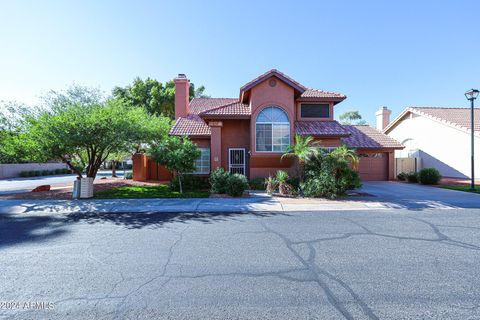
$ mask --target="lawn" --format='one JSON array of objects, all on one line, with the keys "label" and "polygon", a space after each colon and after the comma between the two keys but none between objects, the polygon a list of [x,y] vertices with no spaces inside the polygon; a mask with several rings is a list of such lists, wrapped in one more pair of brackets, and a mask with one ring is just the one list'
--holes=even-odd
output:
[{"label": "lawn", "polygon": [[147,198],[205,198],[209,196],[209,192],[203,191],[189,192],[185,192],[182,194],[179,192],[171,191],[168,185],[160,185],[158,186],[126,186],[100,191],[95,193],[94,197],[98,199],[124,199]]},{"label": "lawn", "polygon": [[480,186],[476,185],[476,187],[475,191],[472,191],[468,185],[441,185],[442,188],[454,190],[468,192],[480,193]]}]

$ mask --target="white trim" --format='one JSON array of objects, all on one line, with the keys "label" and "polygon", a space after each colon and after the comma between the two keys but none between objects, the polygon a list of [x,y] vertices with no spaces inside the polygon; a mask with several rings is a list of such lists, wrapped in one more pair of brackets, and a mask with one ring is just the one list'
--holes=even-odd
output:
[{"label": "white trim", "polygon": [[[291,145],[292,137],[292,123],[288,113],[284,108],[278,105],[273,104],[269,104],[263,107],[262,107],[260,111],[256,114],[255,118],[254,129],[254,149],[256,153],[282,154],[286,151],[273,151],[273,129],[274,125],[288,125],[289,137],[289,145]],[[272,132],[271,136],[272,142],[272,150],[268,151],[261,151],[257,150],[257,124],[272,124]],[[257,121],[259,115],[263,112],[268,108],[279,109],[286,115],[288,122],[273,122]]]},{"label": "white trim", "polygon": [[[229,162],[229,172],[231,172],[232,165],[231,160],[231,151],[240,150],[244,151],[243,152],[243,172],[246,177],[246,148],[228,148]],[[241,168],[239,167],[233,167],[236,168]]]}]

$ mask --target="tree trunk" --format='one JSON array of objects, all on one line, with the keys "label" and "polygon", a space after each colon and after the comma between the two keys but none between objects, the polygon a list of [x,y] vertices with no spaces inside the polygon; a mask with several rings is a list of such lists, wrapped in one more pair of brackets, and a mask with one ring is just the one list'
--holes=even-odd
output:
[{"label": "tree trunk", "polygon": [[112,177],[116,178],[117,177],[116,172],[116,161],[114,160],[111,161],[112,169]]},{"label": "tree trunk", "polygon": [[179,190],[181,194],[183,194],[182,179],[182,175],[180,174],[178,174],[179,186]]}]

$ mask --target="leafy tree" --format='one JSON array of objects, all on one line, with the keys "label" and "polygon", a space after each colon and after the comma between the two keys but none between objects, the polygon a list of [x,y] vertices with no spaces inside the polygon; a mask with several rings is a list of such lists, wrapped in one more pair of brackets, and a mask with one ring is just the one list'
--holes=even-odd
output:
[{"label": "leafy tree", "polygon": [[312,136],[307,135],[303,135],[295,134],[295,144],[288,147],[286,152],[282,156],[282,158],[295,158],[298,160],[299,168],[299,177],[301,182],[303,182],[304,175],[304,171],[305,163],[309,156],[317,152],[318,150],[319,142],[314,140]]},{"label": "leafy tree", "polygon": [[360,111],[347,111],[343,113],[339,116],[339,117],[341,124],[348,125],[362,125],[366,124],[366,121],[362,119],[362,117],[359,112]]},{"label": "leafy tree", "polygon": [[39,161],[57,159],[65,162],[81,179],[83,168],[85,168],[87,177],[95,177],[101,165],[110,155],[131,150],[140,143],[157,139],[158,132],[153,132],[152,128],[165,127],[162,132],[168,132],[170,123],[169,119],[150,115],[142,108],[133,107],[118,99],[103,99],[98,90],[75,86],[63,93],[51,92],[46,100],[46,108],[41,113],[27,118],[24,132],[21,139],[25,144],[31,157]]},{"label": "leafy tree", "polygon": [[151,158],[158,163],[164,166],[178,176],[180,193],[183,193],[183,189],[182,184],[183,174],[191,172],[196,169],[195,162],[201,155],[201,151],[197,148],[195,144],[186,137],[182,138],[175,136],[170,136],[159,143],[151,147],[148,153]]},{"label": "leafy tree", "polygon": [[27,152],[28,146],[22,138],[24,130],[25,120],[28,117],[34,115],[37,110],[36,108],[29,108],[25,105],[14,102],[0,102],[0,163],[19,163],[31,161]]},{"label": "leafy tree", "polygon": [[[174,119],[175,115],[174,105],[175,99],[175,85],[173,79],[164,84],[154,79],[148,78],[144,80],[138,77],[134,79],[132,84],[125,87],[115,87],[113,90],[113,96],[124,100],[131,105],[145,108],[150,114],[157,115],[162,115]],[[203,85],[196,89],[194,83],[191,83],[189,88],[190,98],[197,97],[206,97],[204,94],[205,88]]]}]

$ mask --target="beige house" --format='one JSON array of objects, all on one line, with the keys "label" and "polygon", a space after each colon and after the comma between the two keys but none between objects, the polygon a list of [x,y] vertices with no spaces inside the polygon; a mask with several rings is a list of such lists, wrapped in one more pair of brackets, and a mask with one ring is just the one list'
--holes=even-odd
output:
[{"label": "beige house", "polygon": [[[470,119],[470,108],[417,107],[408,107],[395,120],[389,122],[390,111],[382,107],[377,113],[377,128],[404,145],[405,149],[395,151],[395,158],[419,158],[419,168],[433,167],[439,170],[444,177],[465,178],[471,178],[471,142]],[[475,109],[475,125],[474,129],[475,139],[475,170],[476,176],[480,176],[480,109]]]}]

